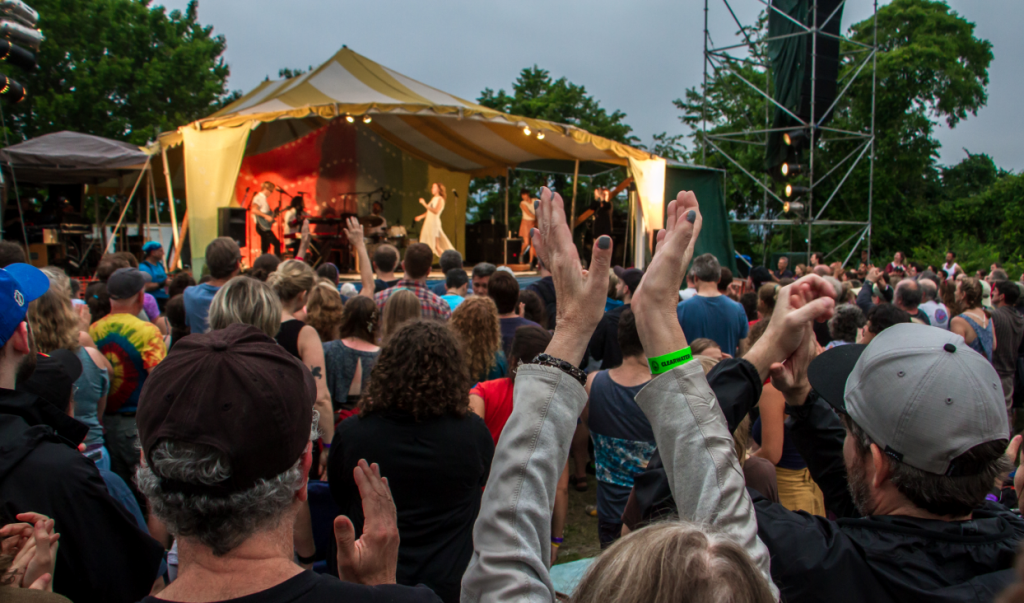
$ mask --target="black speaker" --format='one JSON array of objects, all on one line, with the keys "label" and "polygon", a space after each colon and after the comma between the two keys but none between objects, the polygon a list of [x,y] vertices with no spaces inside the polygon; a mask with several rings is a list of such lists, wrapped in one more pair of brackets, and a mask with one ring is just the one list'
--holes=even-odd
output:
[{"label": "black speaker", "polygon": [[[523,240],[518,238],[504,240],[507,248],[507,264],[517,264],[524,263],[521,253],[524,247]],[[503,260],[496,263],[505,263]]]},{"label": "black speaker", "polygon": [[[815,66],[816,81],[814,83],[814,111],[815,121],[822,125],[829,121],[832,114],[824,115],[835,100],[837,93],[837,81],[840,58],[840,41],[833,36],[841,36],[840,25],[843,11],[842,0],[817,0],[817,24],[820,32],[831,35],[816,34],[816,50],[814,40],[808,35],[805,63],[805,69],[801,92],[801,102],[799,115],[805,120],[811,118],[812,74],[811,64]],[[813,0],[810,4],[807,22],[811,21],[814,4]]]},{"label": "black speaker", "polygon": [[504,224],[500,223],[492,223],[489,219],[466,226],[466,262],[470,264],[485,262],[496,264],[502,264],[504,256],[502,247],[505,233]]},{"label": "black speaker", "polygon": [[236,241],[240,247],[245,247],[247,243],[246,236],[247,229],[246,214],[246,210],[242,208],[218,208],[218,237],[228,237]]}]

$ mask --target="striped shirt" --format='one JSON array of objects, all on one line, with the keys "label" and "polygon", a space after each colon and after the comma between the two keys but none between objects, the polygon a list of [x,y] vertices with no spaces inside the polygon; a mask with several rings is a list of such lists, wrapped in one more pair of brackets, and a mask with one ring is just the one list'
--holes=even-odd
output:
[{"label": "striped shirt", "polygon": [[452,314],[447,302],[429,290],[425,284],[409,279],[401,279],[394,286],[374,294],[374,298],[379,312],[382,314],[386,303],[392,294],[403,289],[412,291],[420,301],[422,317],[435,319],[448,320]]}]

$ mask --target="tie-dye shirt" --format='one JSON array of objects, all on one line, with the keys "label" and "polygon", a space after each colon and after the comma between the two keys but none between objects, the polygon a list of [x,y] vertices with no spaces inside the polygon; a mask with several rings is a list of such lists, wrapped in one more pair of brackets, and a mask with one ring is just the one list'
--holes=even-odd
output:
[{"label": "tie-dye shirt", "polygon": [[110,378],[110,385],[105,414],[123,414],[136,412],[140,393],[149,373],[166,355],[166,347],[161,333],[157,327],[130,314],[119,313],[108,315],[92,325],[89,331],[98,348],[111,363],[113,368]]}]

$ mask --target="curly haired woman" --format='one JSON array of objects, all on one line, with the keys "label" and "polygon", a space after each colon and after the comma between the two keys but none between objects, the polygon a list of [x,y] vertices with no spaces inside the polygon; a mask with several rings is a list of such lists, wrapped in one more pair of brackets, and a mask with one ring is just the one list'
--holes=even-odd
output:
[{"label": "curly haired woman", "polygon": [[337,288],[325,280],[321,279],[308,295],[306,302],[306,323],[317,331],[323,344],[338,339],[344,304]]},{"label": "curly haired woman", "polygon": [[460,347],[452,331],[443,323],[427,320],[414,320],[401,326],[381,350],[368,387],[360,403],[360,414],[341,422],[332,443],[328,465],[330,491],[342,514],[352,519],[357,536],[363,531],[363,511],[352,471],[360,459],[379,464],[382,474],[386,474],[397,511],[400,541],[396,582],[406,585],[427,584],[445,603],[458,603],[461,580],[473,553],[472,533],[494,451],[493,440],[483,420],[469,410],[469,378]]},{"label": "curly haired woman", "polygon": [[468,298],[458,306],[453,313],[449,324],[460,343],[470,378],[470,384],[501,378],[507,373],[507,360],[501,348],[502,342],[497,307],[491,297],[474,296]]}]

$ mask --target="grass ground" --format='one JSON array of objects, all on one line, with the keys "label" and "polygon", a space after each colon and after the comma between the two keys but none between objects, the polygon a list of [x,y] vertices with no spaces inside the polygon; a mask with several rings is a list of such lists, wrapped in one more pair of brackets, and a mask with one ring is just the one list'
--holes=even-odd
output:
[{"label": "grass ground", "polygon": [[594,476],[587,474],[587,480],[588,488],[586,492],[577,492],[570,484],[569,495],[569,510],[564,535],[564,541],[561,547],[556,564],[563,563],[596,556],[600,551],[598,532],[598,522],[596,516],[589,516],[584,509],[589,505],[596,505],[596,491],[597,483]]}]

